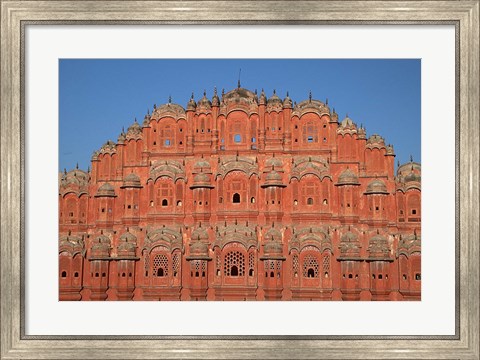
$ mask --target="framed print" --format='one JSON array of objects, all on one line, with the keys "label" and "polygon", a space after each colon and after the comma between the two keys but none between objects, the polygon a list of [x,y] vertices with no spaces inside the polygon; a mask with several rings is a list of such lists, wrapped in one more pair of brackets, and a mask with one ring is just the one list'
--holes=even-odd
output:
[{"label": "framed print", "polygon": [[[42,3],[1,1],[2,31],[1,140],[1,287],[2,358],[151,358],[479,358],[478,266],[479,44],[479,1],[339,2],[163,2],[47,1]],[[85,160],[72,151],[87,151],[99,150]],[[78,156],[79,166],[69,163],[68,157]],[[363,146],[347,145],[350,137]],[[382,114],[376,123],[367,123],[372,117]]]}]

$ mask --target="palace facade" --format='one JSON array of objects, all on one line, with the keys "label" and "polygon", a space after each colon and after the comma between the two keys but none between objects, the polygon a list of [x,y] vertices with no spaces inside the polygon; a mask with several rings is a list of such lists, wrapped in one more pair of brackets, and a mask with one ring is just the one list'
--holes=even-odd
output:
[{"label": "palace facade", "polygon": [[185,108],[172,102],[156,107],[140,124],[136,121],[114,141],[108,141],[91,157],[91,171],[77,169],[59,174],[59,300],[419,300],[421,295],[421,166],[412,160],[394,170],[394,149],[379,135],[367,136],[365,128],[357,125],[347,116],[342,121],[327,103],[310,98],[296,104],[287,95],[283,100],[274,93],[271,97],[241,88],[240,84],[235,90],[208,98],[204,95],[197,103],[192,97]]}]

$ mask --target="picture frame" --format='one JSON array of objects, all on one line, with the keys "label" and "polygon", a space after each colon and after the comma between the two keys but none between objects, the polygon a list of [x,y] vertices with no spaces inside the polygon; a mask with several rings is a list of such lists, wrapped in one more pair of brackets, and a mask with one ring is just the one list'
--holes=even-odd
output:
[{"label": "picture frame", "polygon": [[[154,358],[287,358],[449,358],[476,359],[480,357],[479,304],[479,178],[479,1],[355,1],[351,2],[331,1],[269,1],[265,2],[243,1],[217,1],[205,2],[183,1],[53,1],[31,2],[1,0],[1,75],[1,235],[1,358]],[[323,336],[174,336],[160,337],[25,335],[25,255],[25,82],[24,61],[25,27],[29,24],[74,24],[78,25],[97,24],[227,24],[247,25],[251,24],[408,25],[456,25],[456,118],[458,124],[456,138],[456,230],[457,327],[455,336]]]}]

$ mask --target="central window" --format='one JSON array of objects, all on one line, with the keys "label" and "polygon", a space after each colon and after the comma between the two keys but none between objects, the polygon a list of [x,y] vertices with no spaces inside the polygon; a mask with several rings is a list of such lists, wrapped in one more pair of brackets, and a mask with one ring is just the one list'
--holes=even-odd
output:
[{"label": "central window", "polygon": [[234,142],[237,143],[241,143],[241,135],[239,134],[235,134],[234,137]]},{"label": "central window", "polygon": [[245,257],[241,252],[237,251],[233,251],[226,254],[224,260],[224,275],[229,277],[233,277],[244,276],[245,272]]},{"label": "central window", "polygon": [[240,203],[241,198],[239,193],[235,193],[233,196],[232,201],[234,203]]}]

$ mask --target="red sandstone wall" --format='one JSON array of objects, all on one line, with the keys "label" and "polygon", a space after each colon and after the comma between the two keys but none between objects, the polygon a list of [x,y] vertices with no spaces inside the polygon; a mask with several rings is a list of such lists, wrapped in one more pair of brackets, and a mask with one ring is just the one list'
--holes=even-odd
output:
[{"label": "red sandstone wall", "polygon": [[366,138],[365,128],[358,128],[348,117],[339,123],[337,114],[321,101],[309,99],[294,106],[289,98],[281,100],[274,94],[270,99],[239,88],[219,97],[190,101],[186,110],[175,104],[165,104],[146,117],[142,125],[135,123],[115,142],[107,142],[92,158],[92,167],[88,173],[78,169],[63,174],[60,184],[59,200],[60,220],[59,275],[61,300],[399,300],[420,300],[421,278],[420,255],[420,222],[421,216],[420,165],[413,162],[402,165],[394,176],[394,149],[377,135]]}]

